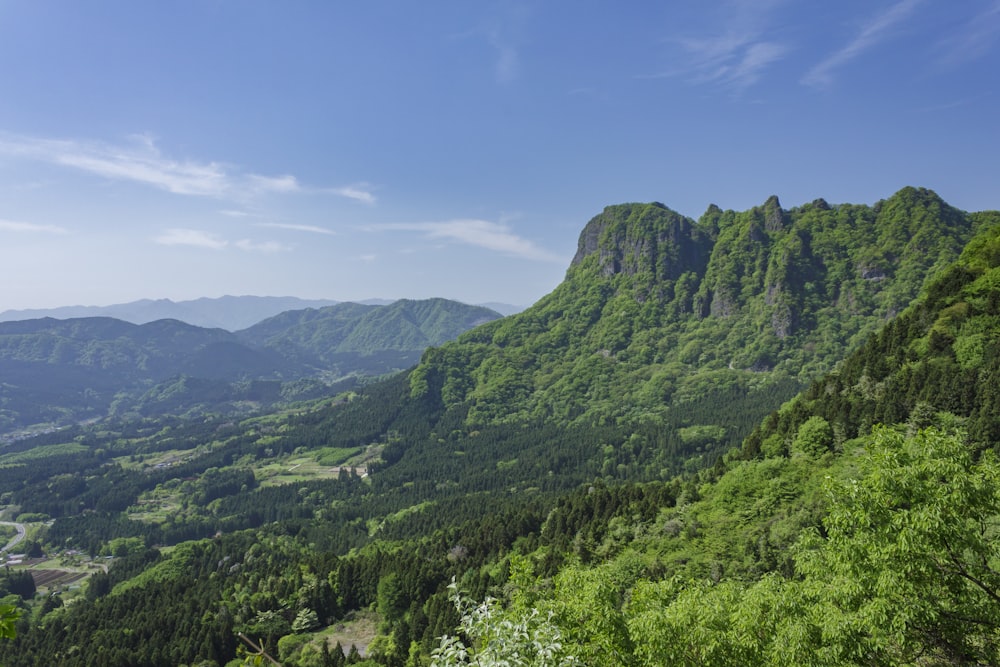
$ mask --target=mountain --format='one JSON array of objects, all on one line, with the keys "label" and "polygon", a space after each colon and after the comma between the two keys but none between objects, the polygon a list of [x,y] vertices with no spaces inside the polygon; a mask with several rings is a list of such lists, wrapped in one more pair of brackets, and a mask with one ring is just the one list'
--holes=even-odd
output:
[{"label": "mountain", "polygon": [[447,342],[468,329],[499,318],[499,314],[486,308],[471,306],[443,299],[430,299],[420,301],[400,300],[385,306],[344,303],[324,308],[289,311],[263,321],[237,333],[240,339],[253,346],[275,350],[287,358],[316,366],[334,375],[343,375],[363,369],[364,374],[375,375],[407,368],[417,363],[426,348]]},{"label": "mountain", "polygon": [[[1000,549],[994,536],[1000,517],[998,446],[1000,438],[1000,213],[973,214],[978,231],[957,261],[930,278],[918,299],[797,397],[769,415],[743,443],[715,466],[671,485],[588,486],[564,498],[545,520],[538,549],[525,560],[513,552],[510,561],[537,573],[512,585],[514,605],[490,618],[494,626],[518,627],[528,616],[551,619],[543,633],[563,638],[558,648],[588,664],[851,665],[999,664],[1000,658],[1000,576],[995,568]],[[565,554],[554,569],[550,553]]]},{"label": "mountain", "polygon": [[65,320],[43,319],[0,323],[0,422],[5,430],[35,424],[96,417],[105,414],[116,397],[143,389],[174,376],[190,373],[202,378],[227,382],[246,377],[268,377],[276,379],[304,371],[297,368],[272,351],[251,349],[239,342],[233,334],[220,329],[205,329],[174,320],[163,320],[137,325],[110,318],[85,318]]},{"label": "mountain", "polygon": [[[738,444],[755,422],[734,416],[752,414],[755,421],[834,365],[918,296],[927,279],[953,262],[985,218],[953,209],[930,190],[907,188],[874,205],[830,205],[821,200],[785,211],[775,197],[745,212],[723,211],[712,205],[697,222],[656,203],[611,206],[586,224],[564,282],[526,311],[472,330],[450,344],[429,350],[411,376],[412,395],[461,412],[466,429],[538,419],[564,425],[662,425],[682,450],[716,453]],[[708,427],[696,438],[692,426]]]},{"label": "mountain", "polygon": [[[199,409],[232,409],[235,404],[294,396],[304,398],[320,394],[321,383],[293,384],[300,379],[317,377],[331,382],[353,375],[378,375],[399,371],[413,365],[427,346],[444,342],[477,323],[500,317],[492,311],[440,299],[421,301],[402,301],[386,306],[343,304],[319,310],[290,311],[236,334],[218,328],[208,329],[173,320],[160,320],[138,325],[111,318],[41,319],[0,323],[0,429],[9,430],[35,424],[66,422],[137,410],[144,415]],[[271,382],[250,384],[251,380]]]},{"label": "mountain", "polygon": [[907,421],[916,414],[926,420],[929,412],[944,410],[965,419],[970,440],[982,448],[1000,443],[1000,342],[998,331],[1000,299],[1000,214],[993,213],[984,218],[984,232],[976,236],[965,248],[959,260],[935,276],[918,301],[868,339],[863,348],[847,356],[833,372],[814,382],[808,389],[762,423],[742,445],[746,458],[787,454],[787,443],[792,442],[808,419],[822,419],[843,441],[869,432],[874,424],[893,424]]},{"label": "mountain", "polygon": [[[746,212],[710,210],[696,222],[655,203],[611,206],[586,225],[564,283],[525,312],[482,325],[425,352],[418,367],[313,405],[242,420],[227,417],[109,421],[12,443],[0,452],[0,482],[8,502],[33,521],[54,520],[38,537],[46,551],[115,555],[69,606],[54,597],[28,611],[14,642],[0,644],[4,664],[226,664],[235,657],[241,632],[287,665],[343,664],[335,642],[365,641],[367,665],[429,664],[460,665],[474,660],[525,664],[652,665],[849,665],[996,664],[1000,660],[998,548],[1000,400],[1000,212],[958,212],[928,190],[908,188],[873,206],[812,204],[784,211],[775,197]],[[31,587],[9,574],[0,584],[7,593]]]},{"label": "mountain", "polygon": [[94,317],[109,317],[137,324],[143,324],[163,319],[176,319],[199,327],[220,328],[230,331],[246,328],[266,318],[288,310],[306,308],[317,308],[337,304],[334,300],[308,300],[290,297],[224,296],[217,298],[205,298],[175,302],[168,299],[153,300],[147,299],[121,304],[106,306],[74,306],[46,309],[8,310],[0,313],[0,322],[7,321],[46,318],[66,319]]},{"label": "mountain", "polygon": [[[137,324],[143,324],[162,319],[174,319],[204,328],[221,328],[231,332],[248,328],[266,319],[287,311],[307,309],[320,309],[335,305],[341,302],[325,299],[303,299],[295,297],[227,296],[215,298],[203,298],[175,302],[168,299],[145,299],[127,303],[104,306],[72,306],[44,309],[7,310],[0,313],[0,322],[47,318],[70,319],[93,317],[109,317]],[[490,302],[478,306],[505,315],[520,312],[524,307],[504,303]],[[399,300],[383,299],[369,299],[356,302],[364,305],[383,306],[392,304]]]}]

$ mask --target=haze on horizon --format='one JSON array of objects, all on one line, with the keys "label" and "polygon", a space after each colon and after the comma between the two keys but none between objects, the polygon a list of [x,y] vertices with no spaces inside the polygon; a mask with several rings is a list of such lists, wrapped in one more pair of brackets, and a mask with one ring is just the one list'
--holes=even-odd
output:
[{"label": "haze on horizon", "polygon": [[609,203],[655,200],[694,218],[712,203],[742,211],[776,194],[787,208],[822,197],[830,202],[873,203],[908,185],[928,187],[963,210],[1000,209],[997,73],[1000,69],[1000,0],[936,3],[925,0],[826,3],[780,0],[691,3],[407,3],[400,0],[368,3],[124,2],[0,3],[0,60],[9,63],[0,90],[0,310],[253,294],[346,300],[444,297],[471,303],[531,304],[561,281],[584,223]]}]

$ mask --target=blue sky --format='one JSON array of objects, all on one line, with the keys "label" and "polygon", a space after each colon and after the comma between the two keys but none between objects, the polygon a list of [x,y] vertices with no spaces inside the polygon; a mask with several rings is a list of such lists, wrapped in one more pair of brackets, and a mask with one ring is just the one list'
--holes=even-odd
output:
[{"label": "blue sky", "polygon": [[962,210],[1000,209],[1000,0],[731,1],[365,2],[211,0],[169,2],[0,0],[0,309],[107,304],[146,298],[185,299],[234,293],[338,299],[449,297],[469,302],[533,303],[562,280],[583,225],[609,203],[656,200],[696,219],[711,203],[742,211],[776,193],[787,208],[822,197],[831,202],[874,203],[906,185],[928,186]]}]

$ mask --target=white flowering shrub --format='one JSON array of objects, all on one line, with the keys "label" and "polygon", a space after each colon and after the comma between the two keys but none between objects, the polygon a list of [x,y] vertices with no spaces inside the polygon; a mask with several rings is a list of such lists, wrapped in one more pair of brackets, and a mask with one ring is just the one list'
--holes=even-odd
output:
[{"label": "white flowering shrub", "polygon": [[439,647],[433,651],[431,667],[454,667],[468,665],[479,667],[571,667],[583,664],[565,650],[560,630],[552,621],[551,615],[545,617],[535,609],[512,616],[503,610],[498,600],[488,597],[480,604],[461,595],[453,579],[449,587],[452,599],[461,617],[458,629],[461,635],[468,640],[468,644],[460,637],[447,635],[441,638]]}]

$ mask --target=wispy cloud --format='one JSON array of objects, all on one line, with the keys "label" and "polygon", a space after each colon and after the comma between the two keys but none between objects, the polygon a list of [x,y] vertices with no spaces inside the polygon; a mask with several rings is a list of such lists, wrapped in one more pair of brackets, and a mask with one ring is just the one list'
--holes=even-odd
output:
[{"label": "wispy cloud", "polygon": [[248,181],[254,189],[260,192],[287,193],[296,193],[304,191],[302,187],[294,176],[290,175],[285,175],[274,177],[270,177],[251,174],[247,176]]},{"label": "wispy cloud", "polygon": [[963,25],[958,31],[947,36],[939,42],[938,48],[945,53],[940,64],[946,67],[950,67],[978,59],[984,56],[994,48],[1000,37],[1000,0],[996,0],[985,10]]},{"label": "wispy cloud", "polygon": [[142,183],[177,194],[221,197],[233,189],[233,182],[222,164],[214,162],[203,163],[168,159],[163,156],[149,137],[136,135],[128,145],[118,146],[104,143],[8,136],[0,136],[0,153],[78,169],[114,180],[124,180]]},{"label": "wispy cloud", "polygon": [[62,234],[69,233],[65,228],[53,225],[41,224],[7,220],[0,219],[0,232],[27,233]]},{"label": "wispy cloud", "polygon": [[311,225],[287,223],[257,223],[253,226],[259,227],[281,229],[304,232],[328,235],[335,235],[336,232],[327,228]]},{"label": "wispy cloud", "polygon": [[374,229],[408,231],[421,233],[432,239],[446,239],[527,259],[563,263],[565,259],[539,247],[531,241],[516,235],[508,226],[484,220],[467,219],[441,222],[413,223],[397,223],[378,225]]},{"label": "wispy cloud", "polygon": [[127,143],[118,145],[104,142],[52,139],[0,134],[0,154],[28,159],[80,170],[112,180],[138,183],[180,195],[204,196],[237,201],[268,194],[293,194],[315,192],[328,192],[372,204],[376,200],[365,184],[330,189],[306,187],[293,175],[287,174],[272,176],[250,173],[229,164],[214,161],[178,160],[164,155],[150,136],[134,134]]},{"label": "wispy cloud", "polygon": [[674,35],[665,40],[680,49],[669,68],[652,74],[641,74],[634,78],[683,78],[693,83],[714,85],[738,94],[756,84],[765,73],[768,67],[784,58],[791,49],[788,45],[771,37],[772,13],[784,0],[731,0],[721,5],[717,23],[703,35]]},{"label": "wispy cloud", "polygon": [[782,58],[789,50],[787,46],[774,42],[759,41],[750,44],[741,52],[739,61],[723,70],[721,79],[740,91],[757,83],[766,67]]},{"label": "wispy cloud", "polygon": [[521,57],[519,47],[524,41],[524,26],[532,19],[533,11],[529,3],[498,3],[490,14],[479,24],[467,30],[452,34],[451,38],[463,40],[473,40],[479,44],[485,43],[490,50],[493,78],[497,84],[508,84],[516,80],[521,74]]},{"label": "wispy cloud", "polygon": [[912,113],[934,113],[968,106],[974,104],[984,96],[980,95],[978,96],[965,98],[919,107],[912,109]]},{"label": "wispy cloud", "polygon": [[199,247],[218,250],[226,247],[229,243],[217,235],[206,231],[181,228],[171,228],[153,239],[157,244],[172,246],[178,245]]},{"label": "wispy cloud", "polygon": [[271,241],[258,242],[247,239],[242,239],[235,242],[235,246],[240,249],[247,252],[271,253],[282,252],[291,250],[291,247],[277,242]]},{"label": "wispy cloud", "polygon": [[496,59],[494,68],[495,78],[500,83],[509,83],[517,78],[519,67],[519,57],[518,52],[512,44],[502,39],[498,32],[494,32],[489,35],[489,42],[496,52]]},{"label": "wispy cloud", "polygon": [[833,75],[836,70],[850,62],[891,36],[891,29],[906,19],[923,0],[900,0],[883,12],[874,17],[862,26],[857,35],[847,44],[810,69],[801,80],[803,84],[818,88],[828,88],[833,82]]},{"label": "wispy cloud", "polygon": [[288,251],[293,249],[289,246],[273,241],[256,241],[249,239],[240,239],[232,243],[217,234],[202,230],[183,228],[171,228],[152,240],[156,243],[169,246],[189,246],[214,250],[222,250],[233,247],[246,252],[269,253]]},{"label": "wispy cloud", "polygon": [[352,199],[368,204],[373,204],[377,201],[372,191],[372,186],[367,183],[358,183],[350,185],[336,188],[329,188],[328,191],[334,194]]}]

